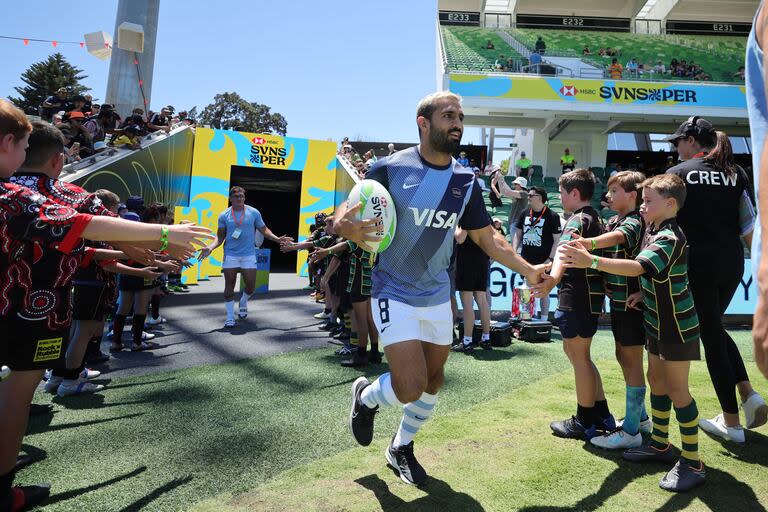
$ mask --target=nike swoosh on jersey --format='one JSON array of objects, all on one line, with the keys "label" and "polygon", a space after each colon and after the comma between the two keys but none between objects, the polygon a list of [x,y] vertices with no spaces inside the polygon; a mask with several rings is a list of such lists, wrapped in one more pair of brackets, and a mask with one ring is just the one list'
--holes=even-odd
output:
[{"label": "nike swoosh on jersey", "polygon": [[405,190],[419,186],[421,183],[420,181],[419,183],[413,184],[403,184],[403,189]]},{"label": "nike swoosh on jersey", "polygon": [[389,325],[385,326],[381,329],[382,334],[389,326]]}]

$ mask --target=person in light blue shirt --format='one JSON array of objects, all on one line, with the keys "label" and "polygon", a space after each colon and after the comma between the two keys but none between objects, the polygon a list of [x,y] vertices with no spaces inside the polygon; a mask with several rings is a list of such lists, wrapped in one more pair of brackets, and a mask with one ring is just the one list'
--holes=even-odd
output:
[{"label": "person in light blue shirt", "polygon": [[225,279],[225,287],[224,294],[227,316],[224,327],[234,327],[236,323],[234,316],[234,290],[238,274],[242,272],[245,283],[245,288],[240,298],[238,316],[242,319],[247,317],[247,301],[255,290],[256,276],[256,231],[260,232],[264,237],[277,243],[294,241],[290,236],[275,236],[266,225],[258,209],[245,204],[245,191],[242,187],[234,186],[230,191],[231,206],[221,213],[218,219],[217,237],[210,245],[201,250],[199,259],[202,260],[223,243],[224,247],[224,258],[222,268]]},{"label": "person in light blue shirt", "polygon": [[[443,366],[449,354],[453,328],[448,270],[454,245],[454,231],[457,225],[468,231],[468,236],[489,256],[535,282],[542,280],[543,270],[529,265],[494,230],[473,172],[452,158],[460,143],[464,117],[459,96],[449,92],[440,92],[425,97],[417,108],[416,119],[420,135],[420,144],[379,160],[366,174],[366,179],[378,181],[389,191],[396,210],[397,222],[396,233],[390,247],[380,254],[372,273],[372,314],[391,370],[372,383],[362,376],[352,385],[352,405],[349,424],[356,441],[365,447],[372,442],[374,415],[380,406],[400,406],[403,411],[402,421],[386,452],[387,459],[406,483],[419,484],[425,481],[427,474],[413,455],[413,439],[418,430],[431,416],[444,380]],[[359,220],[357,215],[361,205],[342,205],[336,211],[333,228],[337,234],[358,244],[379,239],[371,234],[378,228],[375,219]]]}]

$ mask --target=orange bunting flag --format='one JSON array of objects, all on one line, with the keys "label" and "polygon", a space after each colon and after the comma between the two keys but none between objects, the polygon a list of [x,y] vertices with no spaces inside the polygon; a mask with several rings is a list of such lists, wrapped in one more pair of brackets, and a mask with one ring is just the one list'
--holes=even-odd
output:
[{"label": "orange bunting flag", "polygon": [[29,39],[23,39],[23,44],[26,46],[30,45],[29,44]]},{"label": "orange bunting flag", "polygon": [[83,48],[85,44],[84,42],[80,42],[79,44],[81,48]]},{"label": "orange bunting flag", "polygon": [[52,45],[54,48],[57,47],[58,44],[57,41],[52,41]]}]

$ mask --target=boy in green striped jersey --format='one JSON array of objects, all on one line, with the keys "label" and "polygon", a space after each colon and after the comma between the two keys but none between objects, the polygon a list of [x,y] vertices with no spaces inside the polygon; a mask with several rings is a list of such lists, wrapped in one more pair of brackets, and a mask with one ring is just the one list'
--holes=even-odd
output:
[{"label": "boy in green striped jersey", "polygon": [[[624,451],[623,458],[635,462],[676,462],[674,467],[661,479],[660,486],[664,489],[676,492],[687,491],[705,483],[705,468],[698,455],[698,412],[696,403],[689,391],[688,380],[690,361],[700,359],[698,318],[688,286],[687,265],[687,241],[676,221],[677,212],[684,202],[686,193],[684,182],[678,176],[666,174],[653,177],[643,182],[643,202],[641,213],[648,227],[639,253],[635,259],[618,260],[591,255],[576,242],[562,249],[564,265],[570,268],[596,268],[605,272],[628,276],[640,276],[643,298],[646,335],[646,347],[649,353],[648,379],[651,390],[651,402],[653,421],[653,431],[650,443]],[[681,433],[682,451],[678,454],[668,441],[669,420],[673,404]]]},{"label": "boy in green striped jersey", "polygon": [[[645,409],[646,388],[643,367],[645,336],[643,313],[639,304],[642,299],[639,278],[607,273],[602,273],[610,300],[611,322],[616,346],[616,357],[621,366],[626,386],[626,414],[620,428],[589,440],[596,446],[608,449],[623,449],[639,447],[642,443],[641,429],[649,433],[651,424]],[[642,173],[634,171],[622,171],[609,178],[607,197],[612,209],[619,214],[609,220],[606,233],[594,238],[581,238],[576,241],[585,249],[594,253],[596,249],[603,249],[602,254],[611,259],[634,259],[639,255],[645,224],[638,210],[639,188],[645,177]]]}]

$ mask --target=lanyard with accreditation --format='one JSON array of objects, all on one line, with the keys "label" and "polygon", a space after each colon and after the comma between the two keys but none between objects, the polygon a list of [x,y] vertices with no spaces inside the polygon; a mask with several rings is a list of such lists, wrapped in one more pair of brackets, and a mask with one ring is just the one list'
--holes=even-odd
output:
[{"label": "lanyard with accreditation", "polygon": [[244,208],[242,214],[238,222],[237,216],[236,218],[234,207],[233,209],[232,207],[231,212],[232,219],[236,226],[236,228],[231,235],[233,240],[238,240],[242,233],[241,227],[243,222],[246,215],[245,209]]}]

